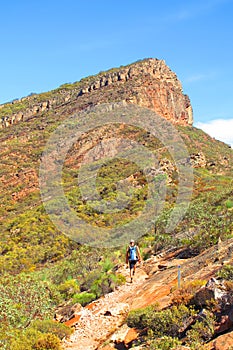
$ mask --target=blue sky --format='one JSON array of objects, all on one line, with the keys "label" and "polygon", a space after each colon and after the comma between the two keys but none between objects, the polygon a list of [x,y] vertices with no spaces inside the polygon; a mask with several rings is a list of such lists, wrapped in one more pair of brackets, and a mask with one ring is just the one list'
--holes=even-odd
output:
[{"label": "blue sky", "polygon": [[[26,0],[10,0],[1,3],[0,40],[1,53],[0,58],[0,104],[27,95],[33,92],[37,93],[55,88],[64,83],[77,81],[83,77],[114,67],[127,64],[146,57],[154,57],[165,60],[169,67],[176,72],[183,85],[183,89],[190,97],[194,111],[195,124],[215,136],[233,144],[233,115],[232,111],[233,87],[233,0],[179,0],[158,1],[154,0],[97,0],[82,1],[78,0],[55,1],[51,0],[32,1]],[[221,130],[221,136],[215,134]],[[223,139],[226,131],[228,137]]]}]

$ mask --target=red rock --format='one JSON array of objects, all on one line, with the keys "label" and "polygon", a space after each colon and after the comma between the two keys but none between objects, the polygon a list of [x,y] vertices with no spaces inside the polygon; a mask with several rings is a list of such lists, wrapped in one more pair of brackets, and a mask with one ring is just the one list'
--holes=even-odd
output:
[{"label": "red rock", "polygon": [[96,306],[96,302],[91,302],[91,303],[85,306],[85,308],[89,310],[93,310]]},{"label": "red rock", "polygon": [[227,330],[228,330],[233,327],[233,323],[231,319],[230,319],[228,315],[223,315],[221,318],[220,322],[216,328],[215,331],[217,333],[221,333]]},{"label": "red rock", "polygon": [[63,323],[67,326],[70,327],[76,326],[75,325],[77,324],[81,317],[81,315],[75,315],[74,317],[69,320]]},{"label": "red rock", "polygon": [[130,331],[128,331],[124,340],[124,344],[127,345],[138,338],[139,333],[136,329],[132,328],[130,329],[128,330]]},{"label": "red rock", "polygon": [[[76,111],[83,109],[89,104],[105,103],[108,102],[110,96],[112,101],[121,99],[131,103],[138,104],[139,106],[148,108],[154,111],[159,115],[171,121],[176,124],[185,125],[192,124],[193,120],[192,109],[188,96],[183,94],[182,86],[175,73],[171,71],[164,61],[150,58],[124,67],[117,68],[117,72],[100,74],[93,79],[83,85],[81,89],[74,86],[71,97],[70,91],[63,90],[55,95],[52,101],[45,100],[40,103],[36,103],[33,96],[26,97],[28,107],[20,109],[20,114],[13,113],[12,115],[2,116],[0,123],[0,129],[10,127],[14,124],[28,120],[33,115],[37,117],[55,107],[57,111],[67,102],[73,102],[71,109],[74,113],[74,102]],[[21,102],[20,100],[16,105]]]},{"label": "red rock", "polygon": [[78,303],[74,304],[76,305],[64,305],[57,308],[55,314],[55,320],[63,323],[68,321],[72,319],[82,311],[83,307]]},{"label": "red rock", "polygon": [[206,350],[228,350],[233,349],[233,332],[231,332],[220,336],[213,341],[212,341],[203,348]]}]

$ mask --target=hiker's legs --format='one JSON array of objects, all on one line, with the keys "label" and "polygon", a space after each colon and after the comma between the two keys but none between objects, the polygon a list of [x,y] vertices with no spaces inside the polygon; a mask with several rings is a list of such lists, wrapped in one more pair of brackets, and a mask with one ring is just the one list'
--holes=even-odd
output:
[{"label": "hiker's legs", "polygon": [[130,275],[130,279],[132,276],[132,272],[134,267],[133,266],[132,262],[129,263]]},{"label": "hiker's legs", "polygon": [[135,274],[136,266],[136,262],[138,261],[131,261],[129,262],[130,272],[130,277],[132,283],[133,275]]},{"label": "hiker's legs", "polygon": [[134,271],[133,268],[130,268],[130,279],[132,283],[133,279],[133,273],[132,272]]}]

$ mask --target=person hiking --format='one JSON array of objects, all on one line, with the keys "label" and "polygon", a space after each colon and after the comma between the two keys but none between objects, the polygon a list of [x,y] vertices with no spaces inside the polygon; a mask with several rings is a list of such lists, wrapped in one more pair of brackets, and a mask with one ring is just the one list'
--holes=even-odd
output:
[{"label": "person hiking", "polygon": [[130,240],[130,244],[127,249],[126,254],[126,264],[129,264],[130,272],[130,279],[132,284],[133,278],[133,274],[134,276],[136,269],[136,265],[138,261],[139,263],[142,261],[140,251],[138,246],[134,244],[136,243],[135,242],[132,238],[132,240]]}]

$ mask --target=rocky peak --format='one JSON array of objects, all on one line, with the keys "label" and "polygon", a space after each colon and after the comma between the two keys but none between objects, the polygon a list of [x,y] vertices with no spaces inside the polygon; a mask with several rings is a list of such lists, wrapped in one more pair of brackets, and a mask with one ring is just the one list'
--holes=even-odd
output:
[{"label": "rocky peak", "polygon": [[57,89],[50,92],[37,95],[36,94],[0,106],[0,128],[4,128],[21,121],[25,121],[51,111],[57,114],[66,112],[69,114],[97,104],[116,101],[124,101],[154,110],[158,114],[176,124],[185,125],[191,125],[193,121],[192,110],[191,104],[188,96],[183,94],[181,83],[174,72],[165,64],[164,60],[150,58],[122,67],[112,69],[94,76],[83,79],[79,82],[72,84],[66,84]]}]

